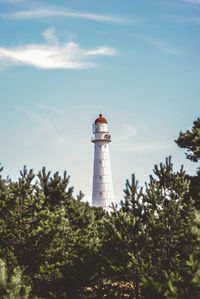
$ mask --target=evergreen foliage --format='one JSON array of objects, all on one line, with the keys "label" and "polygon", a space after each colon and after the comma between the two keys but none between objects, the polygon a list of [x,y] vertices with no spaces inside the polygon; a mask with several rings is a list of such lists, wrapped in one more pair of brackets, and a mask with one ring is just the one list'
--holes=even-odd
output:
[{"label": "evergreen foliage", "polygon": [[[168,285],[170,285],[171,276],[176,275],[185,282],[187,281],[177,269],[182,269],[185,265],[185,260],[189,259],[192,254],[197,243],[197,238],[191,232],[191,224],[194,218],[194,209],[192,200],[185,202],[185,195],[189,189],[189,182],[182,168],[179,172],[174,173],[170,157],[163,166],[162,162],[159,167],[155,166],[154,173],[156,177],[150,176],[150,183],[146,185],[145,191],[139,187],[134,175],[131,182],[126,181],[125,198],[119,211],[113,213],[110,218],[104,220],[104,236],[102,250],[102,278],[110,288],[101,287],[107,294],[109,290],[115,289],[110,294],[122,298],[125,293],[132,298],[168,298]],[[125,292],[122,286],[129,285]],[[116,291],[116,281],[119,285]]]},{"label": "evergreen foliage", "polygon": [[51,177],[44,167],[38,175],[38,179],[34,176],[33,171],[24,168],[18,181],[13,183],[10,179],[4,180],[1,178],[0,182],[1,186],[0,195],[0,216],[1,220],[0,239],[0,257],[7,260],[9,271],[13,271],[15,265],[24,266],[24,275],[26,279],[32,287],[32,296],[37,296],[47,298],[77,298],[79,290],[85,285],[87,285],[90,278],[96,271],[95,267],[99,243],[99,238],[97,232],[97,227],[98,223],[94,210],[90,208],[88,204],[75,199],[72,194],[74,188],[68,187],[69,179],[65,172],[62,178],[57,172]]},{"label": "evergreen foliage", "polygon": [[200,211],[200,172],[199,174],[195,176],[191,176],[187,175],[187,177],[190,182],[189,191],[186,195],[185,198],[186,202],[191,198],[193,199],[195,208]]},{"label": "evergreen foliage", "polygon": [[4,261],[0,259],[0,298],[5,299],[28,299],[30,291],[30,287],[27,286],[23,283],[22,272],[19,267],[16,267],[10,277],[8,277],[8,273],[5,262]]},{"label": "evergreen foliage", "polygon": [[190,161],[197,162],[200,158],[200,118],[197,119],[197,120],[193,122],[193,126],[191,130],[187,130],[185,133],[181,132],[180,133],[178,139],[174,141],[178,144],[179,147],[188,149],[187,150],[186,155],[187,159],[192,160]]},{"label": "evergreen foliage", "polygon": [[[200,299],[200,216],[199,212],[200,192],[200,175],[192,177],[186,174],[182,166],[179,171],[174,172],[170,156],[165,162],[155,166],[153,172],[145,186],[141,189],[135,175],[125,183],[124,198],[118,210],[113,205],[113,211],[110,215],[101,208],[91,207],[86,203],[82,201],[83,193],[81,192],[75,197],[66,172],[62,176],[57,172],[53,175],[44,168],[36,175],[25,167],[20,173],[20,178],[16,181],[0,176],[0,298],[5,299],[12,298],[21,299],[30,298],[35,299],[72,298],[109,298],[158,299]],[[188,158],[194,161],[199,160],[200,118],[194,124],[193,130],[180,134],[177,143],[182,147],[188,148]]]},{"label": "evergreen foliage", "polygon": [[[179,137],[175,141],[178,145],[179,147],[188,149],[187,150],[186,154],[186,158],[194,162],[198,162],[200,159],[200,118],[197,119],[197,120],[193,122],[193,126],[191,130],[188,130],[184,133],[180,132]],[[198,166],[197,171],[197,175],[195,176],[189,176],[188,174],[188,178],[190,181],[190,188],[189,192],[186,196],[186,200],[187,199],[191,197],[193,198],[195,207],[199,210],[200,210],[200,169]]]}]

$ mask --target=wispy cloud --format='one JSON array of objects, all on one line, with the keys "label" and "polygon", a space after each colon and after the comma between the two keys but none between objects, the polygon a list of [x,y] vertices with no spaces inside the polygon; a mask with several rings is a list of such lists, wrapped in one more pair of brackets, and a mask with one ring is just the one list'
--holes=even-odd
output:
[{"label": "wispy cloud", "polygon": [[172,148],[173,146],[174,145],[170,143],[166,143],[152,142],[153,143],[139,144],[121,144],[121,146],[116,147],[115,150],[125,152],[158,152],[168,150]]},{"label": "wispy cloud", "polygon": [[96,64],[88,60],[90,57],[99,56],[111,56],[116,54],[116,52],[113,48],[105,46],[86,50],[80,47],[79,43],[70,42],[63,44],[59,44],[55,35],[54,30],[51,28],[43,32],[43,35],[47,42],[43,44],[32,44],[10,48],[6,48],[0,47],[0,65],[6,66],[13,65],[27,65],[42,69],[85,69],[90,68],[95,66]]},{"label": "wispy cloud", "polygon": [[53,106],[39,104],[38,107],[49,112],[49,111],[54,113],[63,114],[64,114],[64,110],[60,108]]},{"label": "wispy cloud", "polygon": [[[51,119],[50,120],[51,116],[47,115],[44,116],[41,110],[40,111],[36,111],[17,107],[17,109],[24,113],[28,118],[31,123],[37,126],[37,132],[40,133],[44,134],[44,131],[46,136],[51,136],[51,147],[54,148],[62,148],[70,144],[71,144],[71,139],[69,136],[65,136],[58,133],[61,130],[56,126],[56,122],[54,119],[54,123]],[[61,114],[63,111],[57,107],[45,105],[37,105],[38,107],[47,111],[52,111],[53,113],[57,113]]]},{"label": "wispy cloud", "polygon": [[25,113],[28,117],[39,125],[41,129],[49,129],[53,127],[52,123],[47,119],[43,117],[37,113],[33,111],[24,109],[20,109],[21,111]]},{"label": "wispy cloud", "polygon": [[130,139],[136,135],[137,129],[131,125],[129,124],[123,124],[121,129],[117,132],[117,136],[115,136],[115,144],[122,143],[120,142],[126,141]]},{"label": "wispy cloud", "polygon": [[54,147],[63,147],[70,144],[71,143],[67,137],[59,135],[56,135],[54,139]]},{"label": "wispy cloud", "polygon": [[164,18],[168,21],[170,21],[178,23],[188,23],[190,19],[189,18],[175,15],[169,15]]},{"label": "wispy cloud", "polygon": [[183,0],[183,2],[194,4],[200,4],[200,0]]},{"label": "wispy cloud", "polygon": [[119,129],[116,136],[114,136],[113,140],[113,144],[112,146],[113,150],[123,152],[158,152],[167,150],[173,147],[173,143],[167,143],[154,141],[152,142],[145,143],[141,141],[141,142],[137,140],[138,132],[137,128],[136,128],[129,124],[123,124],[121,128],[122,129]]},{"label": "wispy cloud", "polygon": [[26,0],[0,0],[0,2],[11,3],[15,3],[13,4],[17,3],[15,4],[19,3],[26,2]]},{"label": "wispy cloud", "polygon": [[[57,17],[69,17],[73,18],[86,19],[101,22],[122,23],[128,23],[128,20],[124,18],[114,16],[95,14],[93,13],[75,12],[64,10],[44,9],[40,9],[36,10],[33,10],[19,11],[6,14],[1,14],[1,16],[18,19],[31,19],[36,18]],[[139,22],[139,18],[138,20],[136,17],[135,22]]]},{"label": "wispy cloud", "polygon": [[148,43],[153,46],[160,51],[164,53],[173,55],[177,55],[181,54],[181,51],[174,46],[170,43],[166,41],[156,38],[144,35],[134,35],[139,38],[145,42]]},{"label": "wispy cloud", "polygon": [[172,21],[178,23],[189,23],[196,24],[200,24],[200,17],[190,17],[174,16],[169,16],[166,18],[170,21]]}]

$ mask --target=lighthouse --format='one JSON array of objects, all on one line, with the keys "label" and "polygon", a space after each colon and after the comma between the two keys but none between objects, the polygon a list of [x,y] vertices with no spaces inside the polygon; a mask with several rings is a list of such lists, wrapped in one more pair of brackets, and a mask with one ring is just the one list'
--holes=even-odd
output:
[{"label": "lighthouse", "polygon": [[94,137],[92,137],[92,141],[94,144],[94,155],[93,178],[93,182],[92,201],[92,205],[97,207],[101,207],[105,210],[109,212],[110,211],[110,207],[113,201],[113,189],[111,169],[110,161],[109,148],[109,144],[111,141],[111,137],[108,130],[108,123],[106,119],[100,114],[98,118],[95,121],[93,125],[93,131]]}]

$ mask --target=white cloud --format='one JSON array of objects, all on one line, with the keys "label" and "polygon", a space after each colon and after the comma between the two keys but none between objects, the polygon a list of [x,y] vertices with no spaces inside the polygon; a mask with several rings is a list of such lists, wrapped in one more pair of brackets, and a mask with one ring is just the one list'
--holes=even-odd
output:
[{"label": "white cloud", "polygon": [[146,42],[150,44],[159,50],[164,53],[173,55],[177,55],[181,54],[180,50],[175,47],[169,43],[165,41],[152,37],[143,35],[138,35],[135,37],[138,37]]},{"label": "white cloud", "polygon": [[115,55],[116,51],[112,48],[108,47],[102,47],[91,49],[86,50],[81,48],[79,44],[73,42],[69,42],[61,45],[57,43],[57,41],[53,27],[49,29],[44,31],[43,35],[48,42],[44,44],[32,44],[10,48],[6,48],[0,47],[0,65],[4,66],[6,65],[27,65],[42,69],[84,69],[93,67],[96,65],[88,60],[90,57],[102,55],[107,56]]},{"label": "white cloud", "polygon": [[116,52],[113,48],[107,47],[100,47],[96,49],[89,50],[86,52],[85,53],[86,56],[105,55],[111,55],[111,56],[115,54]]},{"label": "white cloud", "polygon": [[[7,14],[1,14],[1,16],[13,18],[18,19],[42,18],[49,17],[69,17],[76,18],[87,19],[100,22],[122,23],[126,23],[128,22],[126,19],[118,17],[105,15],[94,14],[92,13],[74,12],[63,10],[59,10],[41,9],[37,9],[39,10],[34,10],[20,11]],[[140,21],[139,19],[135,19],[136,23]]]},{"label": "white cloud", "polygon": [[56,44],[58,42],[57,38],[55,34],[55,30],[52,26],[52,28],[46,29],[42,34],[42,35],[48,42]]}]

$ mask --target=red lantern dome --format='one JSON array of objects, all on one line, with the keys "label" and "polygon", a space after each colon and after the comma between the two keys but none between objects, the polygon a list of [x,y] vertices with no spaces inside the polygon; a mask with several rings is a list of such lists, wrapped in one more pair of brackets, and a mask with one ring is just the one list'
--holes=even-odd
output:
[{"label": "red lantern dome", "polygon": [[102,118],[102,114],[99,114],[99,116],[95,121],[95,123],[99,122],[100,123],[108,123],[106,119],[103,117]]}]

